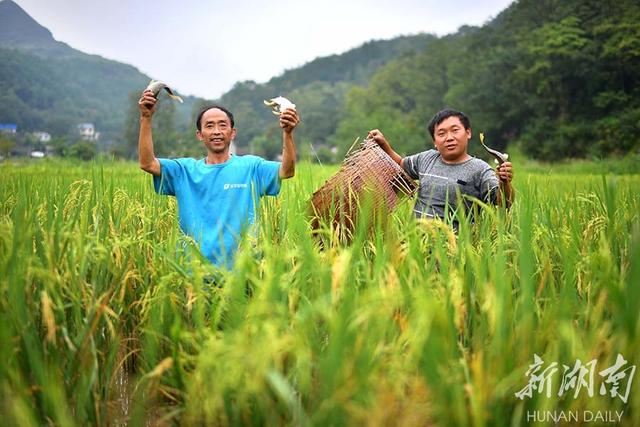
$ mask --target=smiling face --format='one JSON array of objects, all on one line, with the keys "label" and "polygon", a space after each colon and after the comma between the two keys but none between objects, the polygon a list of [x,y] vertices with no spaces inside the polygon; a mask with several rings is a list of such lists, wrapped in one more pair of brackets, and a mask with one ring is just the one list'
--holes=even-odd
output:
[{"label": "smiling face", "polygon": [[215,154],[222,154],[228,152],[231,142],[235,137],[236,133],[236,129],[232,127],[230,119],[225,112],[217,108],[212,108],[204,112],[200,121],[201,129],[196,132],[197,138],[203,142],[208,152]]},{"label": "smiling face", "polygon": [[437,125],[434,130],[434,145],[446,163],[461,163],[469,158],[467,151],[468,142],[471,137],[471,128],[466,129],[458,116],[450,116]]}]

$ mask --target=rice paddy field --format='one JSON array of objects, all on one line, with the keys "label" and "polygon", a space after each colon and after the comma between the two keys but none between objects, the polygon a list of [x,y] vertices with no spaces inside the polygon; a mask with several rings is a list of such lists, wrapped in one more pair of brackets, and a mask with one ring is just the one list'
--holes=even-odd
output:
[{"label": "rice paddy field", "polygon": [[361,222],[351,245],[341,244],[329,227],[322,232],[322,245],[311,234],[306,213],[310,196],[338,168],[299,164],[296,177],[285,182],[280,196],[264,202],[257,237],[245,239],[232,272],[221,272],[208,265],[178,231],[175,200],[154,194],[150,178],[132,163],[74,164],[60,161],[0,166],[0,424],[11,426],[209,425],[396,426],[640,425],[640,380],[633,375],[640,360],[640,175],[606,175],[582,173],[547,173],[519,168],[514,183],[518,196],[511,210],[486,208],[473,226],[463,223],[457,236],[442,222],[419,223],[411,217],[412,201],[405,202],[385,221]]}]

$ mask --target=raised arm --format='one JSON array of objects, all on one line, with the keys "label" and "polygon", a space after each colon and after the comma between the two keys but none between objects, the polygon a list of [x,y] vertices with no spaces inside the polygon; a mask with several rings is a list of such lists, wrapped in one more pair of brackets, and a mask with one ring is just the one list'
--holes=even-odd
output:
[{"label": "raised arm", "polygon": [[509,162],[504,162],[496,169],[496,173],[498,177],[499,181],[499,189],[497,201],[499,205],[503,205],[503,201],[502,196],[504,193],[505,200],[504,200],[506,208],[509,209],[511,206],[515,198],[515,192],[513,188],[511,183],[514,174],[513,169],[513,165]]},{"label": "raised arm", "polygon": [[283,131],[283,148],[282,161],[279,172],[279,177],[282,179],[287,179],[293,177],[295,173],[296,152],[293,134],[294,129],[300,121],[298,114],[294,109],[286,109],[280,116],[279,124]]},{"label": "raised arm", "polygon": [[393,150],[391,146],[382,133],[382,132],[377,129],[369,131],[367,138],[373,139],[399,166],[403,167],[404,159],[398,154]]},{"label": "raised arm", "polygon": [[156,108],[156,99],[150,90],[146,90],[141,96],[138,103],[140,111],[140,129],[138,145],[139,163],[141,169],[155,176],[159,176],[161,172],[160,164],[154,153],[152,135],[152,117]]}]

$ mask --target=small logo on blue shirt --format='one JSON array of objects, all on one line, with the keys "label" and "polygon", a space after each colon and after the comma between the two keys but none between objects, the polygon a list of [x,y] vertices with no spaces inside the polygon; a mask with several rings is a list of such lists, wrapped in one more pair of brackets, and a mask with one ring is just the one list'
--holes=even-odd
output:
[{"label": "small logo on blue shirt", "polygon": [[239,183],[233,184],[227,183],[223,185],[224,190],[235,189],[248,188],[248,184],[244,183]]}]

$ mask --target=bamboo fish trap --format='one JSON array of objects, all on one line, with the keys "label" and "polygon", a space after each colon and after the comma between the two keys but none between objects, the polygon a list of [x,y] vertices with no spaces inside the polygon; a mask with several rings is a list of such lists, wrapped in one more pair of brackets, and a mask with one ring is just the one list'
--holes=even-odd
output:
[{"label": "bamboo fish trap", "polygon": [[375,224],[375,220],[385,219],[405,196],[412,196],[418,187],[405,171],[376,143],[372,140],[366,138],[357,149],[346,156],[339,171],[329,179],[312,195],[311,202],[312,228],[317,235],[323,224],[331,225],[342,241],[350,242],[358,221],[367,217],[372,220],[369,224]]}]

